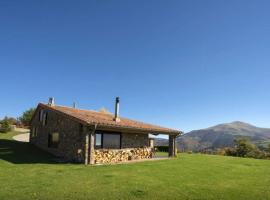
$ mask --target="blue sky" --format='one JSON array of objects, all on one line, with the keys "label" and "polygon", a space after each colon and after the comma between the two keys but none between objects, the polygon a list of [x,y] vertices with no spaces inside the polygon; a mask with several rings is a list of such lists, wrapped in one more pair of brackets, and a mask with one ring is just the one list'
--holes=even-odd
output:
[{"label": "blue sky", "polygon": [[9,1],[5,0],[0,2],[0,83],[1,87],[0,104],[0,118],[6,116],[18,116],[27,108],[36,106],[38,102],[47,102],[48,97],[54,96],[57,104],[70,105],[75,100],[80,108],[97,109],[104,106],[113,112],[115,96],[120,96],[120,114],[123,116],[186,131],[203,128],[220,123],[240,120],[264,127],[270,127],[270,36],[270,1],[249,1],[245,0],[215,1],[195,1],[157,1],[108,1]]}]

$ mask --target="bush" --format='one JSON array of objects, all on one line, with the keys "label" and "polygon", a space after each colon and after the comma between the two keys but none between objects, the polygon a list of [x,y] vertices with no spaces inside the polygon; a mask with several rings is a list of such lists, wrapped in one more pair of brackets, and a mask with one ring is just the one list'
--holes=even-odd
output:
[{"label": "bush", "polygon": [[9,132],[11,130],[11,126],[9,125],[11,125],[7,117],[6,117],[1,121],[1,125],[0,132],[5,133]]},{"label": "bush", "polygon": [[236,150],[233,148],[225,148],[225,155],[228,156],[237,156]]},{"label": "bush", "polygon": [[257,151],[259,151],[257,147],[253,144],[252,144],[246,139],[238,139],[240,140],[235,140],[236,148],[235,147],[236,155],[236,156],[241,157],[248,157],[250,155],[255,155]]},{"label": "bush", "polygon": [[156,147],[156,151],[163,152],[168,152],[169,151],[169,147],[167,146],[156,146],[155,149]]},{"label": "bush", "polygon": [[270,144],[268,144],[268,146],[266,150],[269,154],[270,152]]},{"label": "bush", "polygon": [[224,148],[219,148],[218,150],[217,148],[216,154],[219,155],[225,156],[226,154],[226,148],[222,149]]},{"label": "bush", "polygon": [[265,151],[261,150],[256,146],[246,139],[238,139],[240,140],[235,140],[235,147],[233,148],[225,148],[225,155],[230,156],[245,157],[261,159],[265,159],[269,158],[269,154]]},{"label": "bush", "polygon": [[16,119],[12,117],[9,117],[7,118],[11,126],[12,125],[16,125],[17,123],[17,119]]}]

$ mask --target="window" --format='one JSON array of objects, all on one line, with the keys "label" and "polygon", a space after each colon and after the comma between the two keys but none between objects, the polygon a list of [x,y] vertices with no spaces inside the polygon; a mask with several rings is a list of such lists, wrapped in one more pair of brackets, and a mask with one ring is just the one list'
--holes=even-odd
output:
[{"label": "window", "polygon": [[43,109],[39,111],[39,120],[42,124],[43,126],[47,125],[47,120],[48,114],[49,113],[45,112]]},{"label": "window", "polygon": [[83,124],[79,124],[79,132],[82,133],[83,133]]},{"label": "window", "polygon": [[120,134],[103,134],[103,148],[112,149],[120,149]]},{"label": "window", "polygon": [[39,121],[42,122],[43,116],[43,110],[40,110],[39,113]]},{"label": "window", "polygon": [[37,137],[38,132],[38,128],[36,126],[35,128],[35,137]]},{"label": "window", "polygon": [[102,134],[98,133],[95,135],[95,144],[96,148],[102,148]]},{"label": "window", "polygon": [[57,148],[59,144],[59,133],[57,132],[55,132],[48,135],[48,147],[55,148]]},{"label": "window", "polygon": [[121,147],[121,133],[111,132],[103,132],[97,131],[95,138],[95,148],[113,149],[120,149]]},{"label": "window", "polygon": [[37,128],[36,127],[32,127],[31,137],[32,135],[32,137],[36,137],[37,133]]},{"label": "window", "polygon": [[48,112],[47,114],[47,112],[43,112],[42,123],[43,126],[47,125]]}]

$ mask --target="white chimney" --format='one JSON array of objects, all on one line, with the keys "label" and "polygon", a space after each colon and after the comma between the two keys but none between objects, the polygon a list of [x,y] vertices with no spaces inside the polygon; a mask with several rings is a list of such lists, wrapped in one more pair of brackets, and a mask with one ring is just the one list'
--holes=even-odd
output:
[{"label": "white chimney", "polygon": [[53,97],[50,97],[48,103],[49,106],[54,106],[55,105],[55,101]]},{"label": "white chimney", "polygon": [[119,97],[116,97],[115,106],[115,115],[114,119],[116,122],[120,122],[119,111]]},{"label": "white chimney", "polygon": [[73,102],[73,107],[74,109],[78,106],[76,106],[76,102]]}]

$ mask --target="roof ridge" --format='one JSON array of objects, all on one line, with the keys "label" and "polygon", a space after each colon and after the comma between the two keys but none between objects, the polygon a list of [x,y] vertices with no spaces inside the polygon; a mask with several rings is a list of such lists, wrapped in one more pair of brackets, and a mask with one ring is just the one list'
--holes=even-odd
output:
[{"label": "roof ridge", "polygon": [[163,134],[170,133],[176,133],[180,135],[181,131],[175,129],[164,127],[157,125],[136,120],[122,117],[120,122],[116,122],[113,115],[92,110],[81,109],[65,106],[59,105],[55,105],[51,106],[47,104],[41,103],[39,103],[39,105],[55,111],[60,112],[66,115],[85,123],[90,124],[94,123],[101,124],[108,127],[123,128],[127,128],[136,130],[141,130],[158,133],[159,132],[160,134],[165,133]]},{"label": "roof ridge", "polygon": [[[100,114],[107,115],[111,116],[111,114],[107,113],[103,113],[99,111],[87,109],[74,108],[69,106],[59,105],[54,104],[56,105],[50,107],[60,107],[67,108],[75,110],[84,111],[94,112]],[[46,106],[50,106],[44,103],[39,103]]]}]

